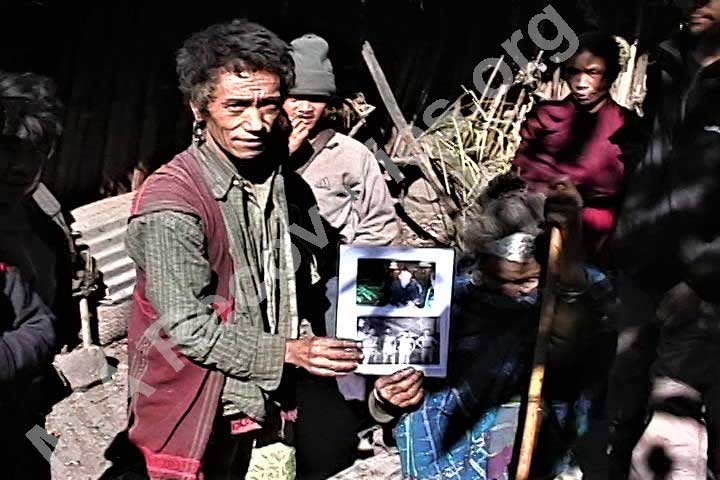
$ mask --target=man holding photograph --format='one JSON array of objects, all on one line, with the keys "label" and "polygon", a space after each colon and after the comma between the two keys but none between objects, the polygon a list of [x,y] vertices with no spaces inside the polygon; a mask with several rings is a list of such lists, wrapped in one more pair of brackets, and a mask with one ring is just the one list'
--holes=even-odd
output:
[{"label": "man holding photograph", "polygon": [[266,28],[244,19],[211,26],[189,37],[177,54],[177,70],[181,89],[195,117],[192,145],[148,178],[136,195],[127,231],[127,250],[137,267],[133,314],[128,323],[129,376],[145,388],[130,389],[129,441],[137,448],[150,478],[234,478],[247,470],[251,452],[260,433],[273,434],[281,416],[278,406],[292,407],[285,393],[288,373],[303,369],[312,375],[335,377],[353,371],[362,359],[359,342],[322,338],[296,339],[298,315],[295,292],[296,286],[282,163],[287,159],[287,132],[283,131],[281,104],[294,79],[289,46]]}]

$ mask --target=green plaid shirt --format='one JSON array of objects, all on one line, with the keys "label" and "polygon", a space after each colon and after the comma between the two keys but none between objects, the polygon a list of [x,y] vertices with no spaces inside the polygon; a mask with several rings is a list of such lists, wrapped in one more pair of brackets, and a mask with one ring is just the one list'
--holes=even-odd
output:
[{"label": "green plaid shirt", "polygon": [[[236,169],[227,159],[206,144],[200,147],[193,147],[193,153],[204,168],[206,181],[212,194],[219,203],[225,223],[235,273],[232,291],[236,301],[236,314],[240,321],[219,323],[205,296],[210,289],[212,274],[205,247],[206,241],[200,220],[192,215],[171,211],[156,212],[133,218],[128,227],[127,246],[130,256],[147,275],[146,295],[158,313],[163,329],[170,334],[180,352],[198,364],[222,371],[227,376],[222,396],[223,414],[230,415],[244,413],[258,420],[264,419],[266,395],[279,386],[283,371],[286,339],[294,337],[297,331],[297,312],[289,235],[287,231],[287,208],[284,202],[284,188],[280,176],[274,173],[263,184],[253,184],[239,175]],[[248,342],[247,328],[261,328],[258,344]],[[282,227],[273,228],[273,216]],[[282,235],[286,235],[285,242],[277,239]]]}]

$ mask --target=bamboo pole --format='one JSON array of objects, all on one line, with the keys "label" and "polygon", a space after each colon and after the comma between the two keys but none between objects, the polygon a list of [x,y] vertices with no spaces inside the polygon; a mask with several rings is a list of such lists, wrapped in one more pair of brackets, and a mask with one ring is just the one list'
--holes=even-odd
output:
[{"label": "bamboo pole", "polygon": [[528,480],[530,472],[531,463],[540,427],[542,393],[545,371],[545,365],[549,335],[555,310],[556,296],[553,289],[557,271],[557,260],[562,247],[562,240],[559,230],[553,226],[551,233],[548,264],[543,299],[534,355],[533,366],[529,387],[526,414],[517,473],[515,480]]},{"label": "bamboo pole", "polygon": [[408,123],[402,113],[383,72],[376,58],[373,50],[368,41],[362,45],[362,54],[378,89],[387,111],[398,130],[399,135],[405,134],[409,127]]}]

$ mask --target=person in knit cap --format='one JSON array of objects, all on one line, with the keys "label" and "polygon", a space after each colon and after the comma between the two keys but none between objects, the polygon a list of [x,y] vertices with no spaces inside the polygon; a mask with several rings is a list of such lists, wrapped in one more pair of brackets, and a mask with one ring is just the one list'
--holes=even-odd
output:
[{"label": "person in knit cap", "polygon": [[328,127],[324,119],[329,104],[334,100],[337,90],[332,65],[328,57],[329,47],[325,39],[313,34],[307,34],[291,42],[292,53],[295,64],[296,83],[283,104],[293,126],[289,142],[290,151],[293,156],[293,164],[316,196],[321,216],[339,230],[342,243],[388,245],[397,237],[398,230],[393,201],[383,178],[378,162],[372,153],[361,143]]},{"label": "person in knit cap", "polygon": [[[318,310],[311,321],[313,334],[335,336],[337,280],[337,243],[376,245],[390,245],[399,233],[394,205],[376,158],[363,144],[330,128],[328,124],[337,90],[327,42],[317,35],[307,34],[291,42],[296,81],[283,105],[292,125],[289,144],[291,166],[312,191],[319,214],[325,224],[330,227],[330,240],[318,255],[316,288],[327,298],[327,304]],[[297,386],[298,418],[296,434],[298,475],[301,479],[327,478],[352,464],[357,454],[358,432],[369,425],[370,419],[365,407],[366,389],[365,378],[353,375],[340,379],[318,379],[301,373]]]}]

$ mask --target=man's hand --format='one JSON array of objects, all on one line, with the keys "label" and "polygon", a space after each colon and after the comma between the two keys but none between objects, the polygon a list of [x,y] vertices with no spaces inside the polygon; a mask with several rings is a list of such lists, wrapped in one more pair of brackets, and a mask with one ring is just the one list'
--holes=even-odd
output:
[{"label": "man's hand", "polygon": [[423,373],[410,368],[407,368],[389,376],[384,376],[377,379],[374,386],[377,393],[381,400],[397,408],[402,409],[417,406],[422,401],[424,394],[422,387],[423,381]]},{"label": "man's hand", "polygon": [[665,294],[661,300],[656,311],[657,318],[664,326],[675,327],[683,325],[695,319],[700,313],[700,309],[702,301],[692,288],[684,282],[678,284],[667,292]]},{"label": "man's hand", "polygon": [[356,369],[363,358],[361,349],[363,343],[355,341],[321,337],[313,337],[295,340],[287,340],[286,345],[285,361],[302,368],[314,375],[329,377],[346,375]]},{"label": "man's hand", "polygon": [[310,128],[306,121],[298,117],[296,117],[292,122],[292,131],[289,138],[289,150],[290,154],[295,153],[299,149],[303,142],[307,139],[310,132]]},{"label": "man's hand", "polygon": [[583,206],[583,201],[581,196],[572,181],[565,176],[549,184],[546,191],[545,212],[545,219],[547,223],[560,229],[564,236],[569,233],[574,233],[581,225],[581,213]]}]

